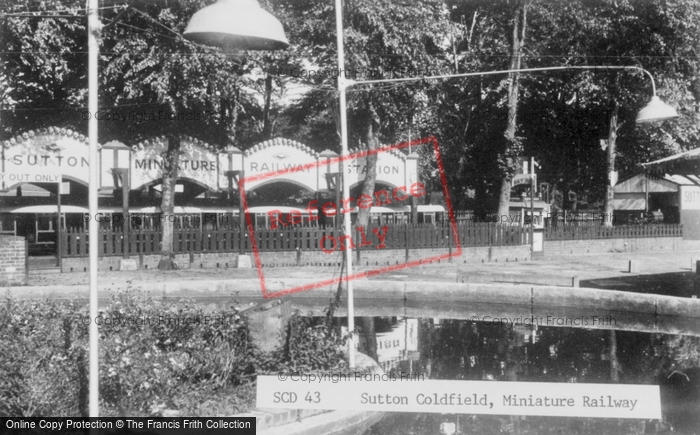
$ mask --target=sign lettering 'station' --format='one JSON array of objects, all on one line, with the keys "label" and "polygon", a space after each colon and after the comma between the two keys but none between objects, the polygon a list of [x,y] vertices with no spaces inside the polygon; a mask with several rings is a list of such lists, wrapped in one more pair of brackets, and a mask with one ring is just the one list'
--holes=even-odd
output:
[{"label": "sign lettering 'station'", "polygon": [[293,382],[288,379],[284,381],[275,376],[259,376],[257,383],[257,407],[264,408],[351,410],[403,412],[508,415],[518,415],[647,419],[661,419],[660,395],[658,386],[644,385],[543,383],[436,380],[398,382],[389,380],[373,380],[353,379],[352,375],[337,382]]}]

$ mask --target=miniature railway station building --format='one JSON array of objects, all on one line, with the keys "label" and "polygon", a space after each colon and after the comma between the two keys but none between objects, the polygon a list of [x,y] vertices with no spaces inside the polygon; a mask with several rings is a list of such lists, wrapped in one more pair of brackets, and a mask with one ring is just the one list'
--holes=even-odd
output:
[{"label": "miniature railway station building", "polygon": [[[299,225],[335,225],[335,219],[319,218],[320,210],[307,211],[310,202],[316,200],[320,205],[339,196],[338,176],[341,169],[337,153],[329,150],[319,153],[296,141],[278,138],[262,142],[244,151],[232,147],[222,150],[194,138],[185,137],[181,138],[173,220],[181,227],[215,228],[239,224],[241,207],[237,181],[243,176],[247,211],[257,226],[268,227],[274,210],[283,214],[300,213],[305,216]],[[28,240],[31,254],[55,254],[57,235],[68,228],[84,228],[88,205],[89,163],[87,137],[68,129],[50,127],[24,133],[2,143],[0,159],[0,235],[23,236]],[[121,225],[125,211],[132,228],[157,228],[160,212],[163,172],[168,164],[164,157],[169,145],[167,137],[159,137],[134,144],[113,141],[99,146],[99,184],[98,217],[102,229]],[[418,183],[418,154],[392,150],[378,153],[376,191],[383,189],[402,199],[409,196],[411,186]],[[418,205],[416,201],[393,201],[371,209],[374,223],[433,222],[444,218],[444,207],[440,205]],[[366,169],[365,157],[348,160],[344,166],[353,196],[358,196]],[[129,193],[125,204],[123,193],[125,184]]]}]

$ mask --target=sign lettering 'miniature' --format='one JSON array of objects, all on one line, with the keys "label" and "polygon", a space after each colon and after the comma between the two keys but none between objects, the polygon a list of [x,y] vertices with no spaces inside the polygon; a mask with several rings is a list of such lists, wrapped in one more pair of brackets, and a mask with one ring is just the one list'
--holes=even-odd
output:
[{"label": "sign lettering 'miniature'", "polygon": [[[207,148],[188,141],[183,141],[180,146],[180,154],[177,161],[178,173],[178,178],[186,178],[207,186],[217,186],[220,173],[219,160],[217,154]],[[162,178],[164,171],[170,170],[170,164],[165,157],[167,150],[167,140],[161,140],[150,144],[145,148],[134,150],[131,155],[131,178],[132,190],[144,185],[156,183]]]},{"label": "sign lettering 'miniature'", "polygon": [[[188,171],[216,171],[218,168],[218,163],[214,161],[204,160],[191,160],[181,159],[178,163],[178,169]],[[170,165],[163,157],[158,159],[135,159],[134,163],[135,165],[135,169],[154,170],[170,169]]]}]

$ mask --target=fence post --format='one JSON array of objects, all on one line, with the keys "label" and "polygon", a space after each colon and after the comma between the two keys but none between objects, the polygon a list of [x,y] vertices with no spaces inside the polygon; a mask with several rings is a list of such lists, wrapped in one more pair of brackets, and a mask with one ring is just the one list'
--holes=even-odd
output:
[{"label": "fence post", "polygon": [[447,226],[448,228],[448,251],[449,255],[448,260],[451,264],[452,260],[452,228],[451,223],[448,222]]},{"label": "fence post", "polygon": [[[62,272],[62,265],[63,251],[64,251],[63,247],[65,243],[63,229],[61,223],[61,216],[59,211],[58,221],[57,242],[58,240],[57,247],[57,264],[60,272]],[[59,188],[59,192],[58,194],[60,202],[60,185]]]},{"label": "fence post", "polygon": [[404,224],[405,234],[405,262],[408,263],[409,261],[409,237],[408,224],[406,224],[405,226]]},{"label": "fence post", "polygon": [[139,269],[143,271],[144,261],[144,255],[145,243],[143,233],[143,225],[142,223],[139,227],[139,236],[136,245],[138,248],[137,250],[139,254]]},{"label": "fence post", "polygon": [[193,251],[194,247],[194,234],[192,229],[191,228],[188,235],[189,259],[189,268],[191,269],[194,262],[194,255]]}]

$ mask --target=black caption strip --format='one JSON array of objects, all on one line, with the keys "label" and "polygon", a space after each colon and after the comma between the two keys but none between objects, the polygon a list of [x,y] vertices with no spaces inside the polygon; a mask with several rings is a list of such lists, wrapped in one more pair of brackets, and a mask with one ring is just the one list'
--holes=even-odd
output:
[{"label": "black caption strip", "polygon": [[52,434],[56,435],[81,434],[155,434],[166,435],[207,434],[254,435],[256,431],[256,417],[107,417],[98,418],[64,417],[9,417],[2,417],[0,421],[0,434],[5,435]]}]

